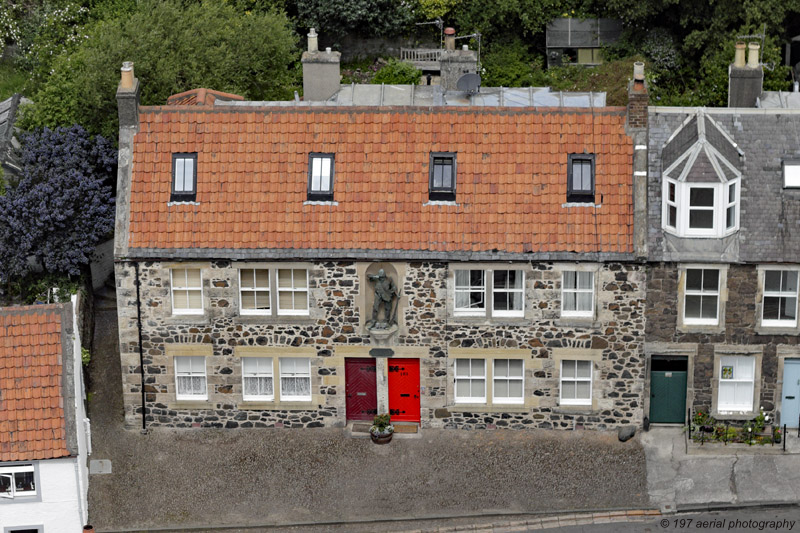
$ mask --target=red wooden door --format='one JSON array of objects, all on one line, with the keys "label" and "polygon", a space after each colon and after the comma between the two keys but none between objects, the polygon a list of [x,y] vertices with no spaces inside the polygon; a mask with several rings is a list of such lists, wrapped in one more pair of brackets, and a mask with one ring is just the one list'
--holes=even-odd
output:
[{"label": "red wooden door", "polygon": [[420,359],[409,359],[389,358],[388,363],[388,384],[389,406],[392,421],[403,421],[420,422]]},{"label": "red wooden door", "polygon": [[372,421],[377,412],[377,397],[376,364],[374,358],[345,358],[346,395],[346,420],[365,420]]}]

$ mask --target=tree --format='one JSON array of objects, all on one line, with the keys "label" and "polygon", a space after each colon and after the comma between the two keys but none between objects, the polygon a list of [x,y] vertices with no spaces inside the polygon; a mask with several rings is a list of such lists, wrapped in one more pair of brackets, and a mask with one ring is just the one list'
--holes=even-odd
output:
[{"label": "tree", "polygon": [[398,35],[409,28],[413,20],[413,12],[406,3],[395,0],[297,0],[296,5],[299,29],[314,27],[327,40],[331,38],[340,39],[349,34],[371,37]]},{"label": "tree", "polygon": [[54,61],[50,76],[32,98],[35,103],[26,111],[22,124],[24,128],[53,127],[76,123],[112,139],[117,137],[117,116],[115,96],[122,61],[134,61],[136,74],[142,85],[142,105],[163,105],[169,95],[195,88],[206,87],[237,94],[253,100],[289,98],[296,80],[297,36],[291,31],[286,15],[271,10],[261,13],[244,13],[227,3],[212,1],[182,4],[179,0],[142,0],[128,16],[94,21],[87,29],[87,38],[72,51],[61,55]]},{"label": "tree", "polygon": [[115,210],[111,186],[106,184],[115,173],[117,152],[108,140],[99,136],[93,138],[81,127],[76,125],[68,128],[44,129],[22,136],[21,176],[18,182],[7,183],[6,195],[0,196],[0,281],[4,282],[23,277],[31,271],[31,257],[50,274],[78,275],[99,242],[113,231]]},{"label": "tree", "polygon": [[399,84],[417,84],[421,77],[422,71],[416,68],[412,63],[400,61],[392,57],[386,65],[381,68],[374,76],[372,83]]}]

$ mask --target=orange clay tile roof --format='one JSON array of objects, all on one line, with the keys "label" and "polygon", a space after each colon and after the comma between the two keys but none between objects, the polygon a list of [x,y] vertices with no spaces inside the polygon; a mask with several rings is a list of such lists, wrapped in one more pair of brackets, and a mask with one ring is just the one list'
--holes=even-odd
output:
[{"label": "orange clay tile roof", "polygon": [[52,305],[6,308],[0,309],[0,462],[8,461],[46,459],[68,456],[62,382],[61,310],[59,306]]},{"label": "orange clay tile roof", "polygon": [[167,105],[214,105],[215,100],[219,99],[224,101],[237,100],[245,100],[242,96],[230,93],[226,93],[209,89],[199,88],[172,95],[167,100]]},{"label": "orange clay tile roof", "polygon": [[[632,254],[633,211],[632,194],[632,140],[625,132],[625,108],[524,108],[515,110],[435,108],[304,108],[200,107],[140,107],[140,131],[135,135],[130,206],[129,247],[132,256],[136,249],[287,249],[390,250],[435,252],[588,253]],[[596,153],[596,202],[601,207],[566,205],[568,153]],[[457,152],[457,205],[428,205],[430,152]],[[310,152],[335,153],[334,199],[337,205],[308,205],[306,201]],[[197,204],[169,204],[171,187],[171,153],[197,152]]]}]

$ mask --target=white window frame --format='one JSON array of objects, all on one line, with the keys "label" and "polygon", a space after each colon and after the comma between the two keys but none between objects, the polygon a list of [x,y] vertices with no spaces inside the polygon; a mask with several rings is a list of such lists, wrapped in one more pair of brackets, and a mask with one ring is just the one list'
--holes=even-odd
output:
[{"label": "white window frame", "polygon": [[[172,311],[173,315],[202,315],[204,311],[203,278],[201,268],[180,267],[170,268],[170,279],[172,306]],[[200,308],[175,308],[175,295],[177,291],[186,291],[188,300],[188,291],[197,291],[198,289],[200,293]],[[200,279],[199,286],[189,286],[188,275],[188,270],[196,270],[200,272]],[[183,280],[177,280],[186,285],[177,285],[176,278],[176,274],[179,270],[183,272]]]},{"label": "white window frame", "polygon": [[[290,267],[284,268],[278,267],[275,274],[276,278],[277,314],[291,316],[308,316],[310,307],[310,292],[308,270],[307,268],[294,268]],[[294,306],[294,293],[299,292],[305,292],[306,296],[306,305],[305,309],[295,310],[297,309],[287,309],[281,308],[280,301],[280,297],[282,292],[288,292],[292,293],[292,301]],[[280,270],[290,270],[292,278],[292,283],[291,287],[280,287]],[[305,276],[305,288],[297,288],[295,282],[295,271],[302,270]]]},{"label": "white window frame", "polygon": [[[486,359],[480,358],[459,358],[454,360],[454,390],[453,397],[455,403],[480,404],[486,403],[487,396],[486,392],[487,380],[487,364]],[[483,380],[483,394],[481,397],[471,396],[466,397],[458,396],[458,383],[460,379],[468,382],[470,393],[472,390],[472,382]],[[472,361],[481,361],[483,364],[483,376],[472,376]],[[459,362],[467,362],[469,373],[459,375]]]},{"label": "white window frame", "polygon": [[[176,400],[202,401],[208,399],[208,384],[206,364],[206,356],[182,355],[176,355],[173,359],[175,378],[175,390]],[[181,387],[179,383],[181,377],[203,377],[204,389],[203,394],[187,394],[181,392]],[[190,363],[190,370],[178,370],[178,360],[187,361]]]},{"label": "white window frame", "polygon": [[[271,289],[271,273],[269,268],[239,268],[239,293],[240,315],[264,315],[268,316],[272,314]],[[244,298],[242,294],[246,292],[253,292],[257,298],[259,293],[266,293],[267,300],[269,304],[268,309],[249,309],[244,307]],[[257,287],[256,271],[267,271],[267,288]],[[243,274],[245,270],[253,273],[253,288],[245,288],[243,283],[244,279]]]},{"label": "white window frame", "polygon": [[[734,233],[739,230],[740,219],[741,183],[741,178],[735,178],[726,182],[683,182],[665,178],[662,187],[662,228],[669,233],[684,237],[709,238],[720,238]],[[691,189],[702,188],[713,189],[714,201],[713,207],[701,207],[689,208]],[[713,228],[689,228],[690,213],[694,210],[702,210],[713,211]],[[676,207],[676,226],[669,226],[669,207]],[[735,211],[733,227],[727,227],[727,210],[732,207]],[[675,202],[669,200],[669,188],[671,184],[675,186]],[[730,201],[730,186],[734,186],[735,199]]]},{"label": "white window frame", "polygon": [[[491,272],[491,291],[492,295],[490,300],[492,316],[499,317],[523,317],[525,310],[525,274],[524,270],[518,269],[493,269]],[[512,295],[515,294],[520,294],[522,303],[521,309],[517,310],[494,310],[494,293],[500,293]],[[494,286],[494,277],[496,272],[510,272],[512,271],[517,272],[521,280],[521,288],[505,288],[499,289]],[[486,275],[483,280],[486,282]]]},{"label": "white window frame", "polygon": [[[559,405],[588,406],[592,406],[593,390],[594,362],[590,360],[576,359],[563,359],[560,361],[559,376]],[[588,399],[580,398],[563,398],[563,385],[565,381],[576,382],[576,396],[577,394],[577,382],[589,382],[589,395]],[[578,377],[577,370],[578,362],[583,363],[589,363],[589,378]],[[569,363],[575,366],[575,377],[565,378],[564,371],[564,365]]]},{"label": "white window frame", "polygon": [[[523,359],[508,359],[496,358],[492,360],[492,404],[524,404],[525,398],[525,391],[524,387],[525,375],[525,363]],[[509,391],[511,381],[520,382],[521,396],[517,397],[508,396],[502,397],[496,395],[497,387],[497,381],[505,381],[509,383]],[[498,377],[497,369],[498,363],[504,363],[510,375],[510,365],[511,361],[519,361],[521,365],[521,372],[519,376],[504,376]]]},{"label": "white window frame", "polygon": [[786,188],[795,189],[800,188],[800,161],[783,161],[783,187]]},{"label": "white window frame", "polygon": [[[196,194],[197,154],[187,153],[177,153],[173,155],[173,172],[172,195],[183,195],[187,196]],[[191,164],[187,168],[187,161]],[[191,183],[187,188],[187,182]],[[179,165],[181,170],[179,175]]]},{"label": "white window frame", "polygon": [[[683,292],[682,298],[683,302],[683,323],[689,325],[719,325],[720,321],[720,302],[723,276],[721,269],[717,268],[700,266],[694,267],[686,267],[683,273],[684,277]],[[688,296],[701,296],[701,315],[702,313],[702,297],[716,296],[716,310],[714,319],[691,317],[686,316],[686,300]],[[688,278],[690,270],[701,270],[701,290],[688,289]],[[717,271],[717,287],[716,291],[707,290],[703,289],[705,277],[705,271]]]},{"label": "white window frame", "polygon": [[[35,497],[39,494],[36,484],[38,481],[36,474],[36,466],[32,463],[19,464],[6,466],[0,466],[0,477],[8,480],[10,491],[0,493],[0,498],[7,499],[11,499]],[[27,473],[28,472],[32,473],[34,487],[32,491],[25,491],[17,495],[15,476],[19,473]]]},{"label": "white window frame", "polygon": [[[273,401],[275,398],[275,391],[276,385],[274,377],[274,362],[272,357],[241,357],[242,365],[242,397],[244,401]],[[246,380],[251,379],[259,379],[268,378],[272,380],[272,395],[255,395],[247,393]],[[247,367],[252,365],[253,363],[258,368],[248,370]]]},{"label": "white window frame", "polygon": [[[719,360],[719,369],[717,399],[717,411],[724,414],[727,413],[750,412],[754,411],[754,399],[756,370],[755,365],[756,361],[756,357],[740,355],[722,355]],[[749,387],[749,403],[735,404],[730,404],[724,405],[722,402],[722,395],[723,385],[728,386],[733,386],[735,392],[737,384],[741,384]],[[740,373],[740,364],[746,361],[751,367],[751,376],[748,380],[737,377]],[[733,378],[729,379],[723,379],[723,368],[727,366],[733,366]]]},{"label": "white window frame", "polygon": [[[795,269],[768,268],[763,270],[762,277],[761,326],[766,327],[772,327],[795,328],[798,324],[798,307],[800,300],[800,272]],[[795,320],[764,319],[765,303],[766,297],[779,298],[794,298],[795,302]],[[782,288],[783,272],[793,273],[797,277],[796,284],[798,287],[794,292],[779,290],[781,291],[767,291],[766,286],[766,277],[768,272],[779,272],[781,276],[781,290]]]},{"label": "white window frame", "polygon": [[[311,357],[281,357],[279,360],[279,375],[280,397],[280,401],[285,402],[308,402],[312,401],[311,363]],[[307,378],[309,385],[309,394],[301,396],[290,396],[285,393],[283,383],[283,378]],[[304,360],[307,364],[307,372],[290,372],[284,369],[285,362],[291,361],[295,362]]]},{"label": "white window frame", "polygon": [[[333,195],[334,179],[334,154],[330,153],[318,153],[314,152],[309,155],[309,171],[308,194],[309,199],[316,197],[324,197],[332,199]],[[324,172],[324,166],[327,166],[327,176]],[[326,183],[323,182],[327,179]]]},{"label": "white window frame", "polygon": [[[585,318],[594,316],[595,300],[595,271],[563,269],[561,273],[561,317],[581,317]],[[588,310],[566,310],[564,304],[566,300],[565,293],[575,293],[576,308],[578,300],[577,295],[591,293],[591,308]],[[576,288],[567,289],[565,281],[566,275],[570,273],[576,273]],[[588,276],[592,283],[591,289],[582,289],[578,288],[580,284],[578,279],[582,276]]]},{"label": "white window frame", "polygon": [[[454,270],[454,284],[453,307],[454,315],[461,316],[486,316],[487,310],[487,270],[476,268],[458,268]],[[475,307],[457,307],[459,293],[465,293],[469,294],[480,292],[483,298],[483,306],[479,308]],[[482,284],[479,286],[470,284],[468,285],[458,285],[458,272],[462,272],[481,271]]]}]

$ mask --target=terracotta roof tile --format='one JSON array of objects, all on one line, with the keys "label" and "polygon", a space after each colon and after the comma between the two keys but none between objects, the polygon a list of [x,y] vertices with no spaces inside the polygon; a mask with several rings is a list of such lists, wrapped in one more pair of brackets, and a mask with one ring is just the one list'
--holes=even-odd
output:
[{"label": "terracotta roof tile", "polygon": [[9,461],[54,458],[68,456],[61,380],[62,376],[61,315],[60,307],[53,305],[0,308],[0,462]]},{"label": "terracotta roof tile", "polygon": [[[135,136],[129,243],[131,248],[296,248],[461,251],[632,253],[632,139],[625,134],[625,109],[488,109],[336,108],[316,109],[195,107],[189,109],[176,107],[141,107],[139,133]],[[601,207],[565,206],[568,153],[596,153],[596,201]],[[428,205],[429,154],[433,151],[457,152],[457,205]],[[305,205],[309,152],[335,153],[334,198],[338,205]],[[172,152],[198,151],[197,205],[169,205]]]}]

